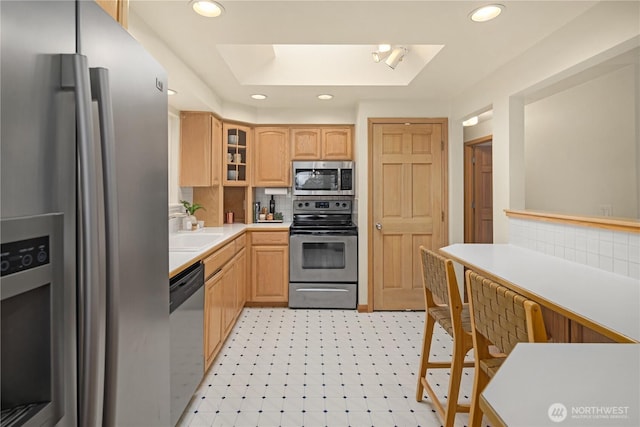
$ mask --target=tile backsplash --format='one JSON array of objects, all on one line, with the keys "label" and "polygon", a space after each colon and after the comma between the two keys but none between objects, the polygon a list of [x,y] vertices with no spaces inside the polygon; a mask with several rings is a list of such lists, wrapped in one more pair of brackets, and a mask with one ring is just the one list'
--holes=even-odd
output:
[{"label": "tile backsplash", "polygon": [[[275,207],[276,212],[281,212],[283,215],[283,222],[291,222],[293,219],[293,210],[292,212],[293,204],[291,192],[289,189],[286,195],[274,195]],[[269,208],[269,203],[272,196],[265,194],[265,188],[259,187],[255,187],[254,202],[260,202],[261,206]]]},{"label": "tile backsplash", "polygon": [[509,243],[597,268],[638,279],[640,279],[640,234],[566,224],[560,224],[537,221],[509,218]]}]

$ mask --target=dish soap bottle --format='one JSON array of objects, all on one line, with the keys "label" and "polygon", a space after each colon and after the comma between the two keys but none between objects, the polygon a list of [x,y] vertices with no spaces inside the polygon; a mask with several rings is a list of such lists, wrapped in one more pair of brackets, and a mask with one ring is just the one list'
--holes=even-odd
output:
[{"label": "dish soap bottle", "polygon": [[269,213],[274,214],[275,212],[275,202],[274,197],[272,194],[271,197],[269,207]]}]

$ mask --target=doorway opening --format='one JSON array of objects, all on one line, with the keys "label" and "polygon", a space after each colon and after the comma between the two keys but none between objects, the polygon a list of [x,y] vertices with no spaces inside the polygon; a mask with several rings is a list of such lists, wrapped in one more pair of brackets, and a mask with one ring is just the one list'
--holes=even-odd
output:
[{"label": "doorway opening", "polygon": [[492,191],[492,134],[464,143],[464,243],[493,243],[493,214]]}]

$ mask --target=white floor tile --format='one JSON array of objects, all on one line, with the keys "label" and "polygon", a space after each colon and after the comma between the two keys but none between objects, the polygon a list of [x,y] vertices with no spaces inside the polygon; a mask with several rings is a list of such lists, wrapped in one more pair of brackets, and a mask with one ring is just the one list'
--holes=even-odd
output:
[{"label": "white floor tile", "polygon": [[[381,312],[362,314],[348,310],[295,310],[275,308],[245,308],[242,314],[182,419],[179,426],[261,426],[307,427],[382,426],[440,426],[440,422],[427,398],[420,402],[415,402],[415,391],[424,323],[424,312]],[[450,356],[452,339],[438,326],[431,351],[434,357],[442,359]],[[444,370],[430,375],[430,380],[440,397],[447,395],[448,375]],[[472,369],[466,369],[462,380],[460,401],[471,394],[473,376]],[[464,426],[468,421],[468,414],[457,414],[455,426]]]}]

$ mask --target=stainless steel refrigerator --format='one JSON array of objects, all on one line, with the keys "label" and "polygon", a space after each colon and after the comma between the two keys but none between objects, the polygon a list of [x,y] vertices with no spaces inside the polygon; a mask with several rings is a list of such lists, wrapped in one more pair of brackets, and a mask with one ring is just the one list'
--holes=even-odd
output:
[{"label": "stainless steel refrigerator", "polygon": [[167,104],[165,71],[129,34],[92,1],[1,1],[0,5],[1,57],[0,155],[1,323],[1,371],[2,426],[13,418],[15,425],[108,426],[161,426],[169,424],[169,318],[167,192]]}]

